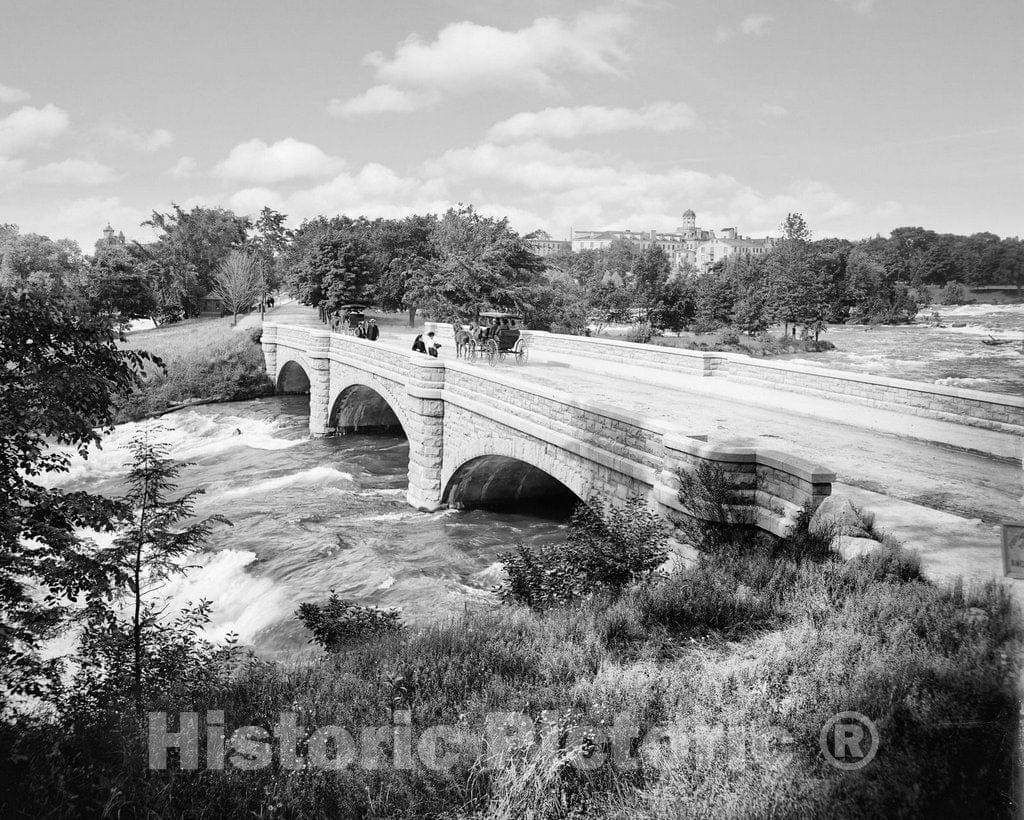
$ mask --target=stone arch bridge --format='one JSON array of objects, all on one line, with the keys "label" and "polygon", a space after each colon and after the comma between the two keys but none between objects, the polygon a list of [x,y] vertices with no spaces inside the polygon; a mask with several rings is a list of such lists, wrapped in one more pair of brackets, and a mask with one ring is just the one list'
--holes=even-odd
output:
[{"label": "stone arch bridge", "polygon": [[801,509],[813,508],[830,493],[834,474],[799,458],[758,448],[710,445],[703,436],[565,393],[529,384],[529,368],[487,368],[474,363],[438,359],[318,328],[266,323],[261,337],[267,372],[280,392],[308,392],[310,397],[310,435],[321,436],[354,430],[402,428],[410,443],[407,502],[428,512],[447,506],[468,507],[546,499],[568,492],[583,500],[593,495],[614,503],[637,493],[668,519],[691,512],[678,500],[677,469],[693,469],[703,461],[721,468],[732,490],[731,518],[779,535],[788,532]]}]

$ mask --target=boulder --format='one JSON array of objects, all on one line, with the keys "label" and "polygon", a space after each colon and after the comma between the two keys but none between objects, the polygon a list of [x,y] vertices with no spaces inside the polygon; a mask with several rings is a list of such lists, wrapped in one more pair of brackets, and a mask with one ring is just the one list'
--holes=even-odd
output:
[{"label": "boulder", "polygon": [[859,538],[869,538],[869,533],[860,512],[848,497],[838,494],[827,497],[818,507],[813,514],[809,522],[809,531],[813,534],[822,534],[835,536],[849,536]]},{"label": "boulder", "polygon": [[865,555],[871,554],[882,547],[882,543],[870,538],[840,535],[834,538],[830,545],[832,551],[839,553],[845,561]]}]

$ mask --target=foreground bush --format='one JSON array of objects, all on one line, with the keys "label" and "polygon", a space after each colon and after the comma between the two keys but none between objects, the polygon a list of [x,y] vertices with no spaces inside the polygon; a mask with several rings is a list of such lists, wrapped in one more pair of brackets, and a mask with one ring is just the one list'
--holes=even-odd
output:
[{"label": "foreground bush", "polygon": [[[1006,594],[999,587],[938,589],[912,576],[898,548],[848,564],[754,557],[743,567],[714,558],[648,586],[543,613],[512,607],[414,631],[387,634],[315,664],[289,668],[263,663],[251,664],[238,680],[191,707],[225,709],[228,723],[273,726],[281,709],[297,713],[307,727],[389,725],[394,708],[411,709],[414,737],[433,724],[479,728],[490,710],[517,711],[538,719],[542,710],[558,710],[560,745],[513,750],[484,767],[469,755],[443,771],[348,768],[338,772],[270,767],[250,772],[145,772],[144,727],[112,721],[90,736],[97,745],[84,752],[82,731],[24,733],[13,750],[24,761],[17,766],[19,801],[0,808],[90,807],[132,812],[134,806],[162,815],[406,816],[618,816],[750,816],[1009,815],[1015,711],[1011,652],[1018,635]],[[570,741],[574,725],[609,723],[624,715],[645,734],[655,728],[671,741],[665,754],[640,753],[640,770],[579,770],[582,750]],[[818,732],[829,715],[851,709],[872,717],[885,740],[878,757],[864,772],[842,773],[830,768],[819,753]],[[735,746],[736,731],[791,739],[760,758]],[[702,731],[731,725],[733,734]]]},{"label": "foreground bush", "polygon": [[312,632],[314,641],[329,651],[338,651],[352,644],[380,634],[402,628],[399,610],[393,608],[387,609],[361,605],[343,599],[332,591],[326,603],[322,605],[307,602],[300,604],[297,614],[302,623]]},{"label": "foreground bush", "polygon": [[[686,570],[542,611],[507,605],[442,624],[385,632],[341,652],[295,666],[252,661],[233,681],[184,704],[158,700],[151,706],[172,711],[224,709],[226,724],[274,727],[282,711],[298,716],[300,755],[312,729],[335,723],[359,738],[358,727],[385,726],[384,757],[377,768],[286,769],[278,759],[254,771],[147,771],[145,725],[100,711],[85,724],[67,718],[0,728],[2,816],[85,815],[352,817],[742,817],[1013,816],[1012,772],[1018,705],[1014,685],[1020,634],[1010,599],[1000,586],[939,588],[923,581],[912,558],[891,544],[877,553],[848,563],[774,551],[711,554]],[[883,739],[876,759],[861,771],[841,772],[829,765],[818,744],[821,727],[832,715],[851,709],[875,722]],[[522,713],[544,731],[547,744],[519,743],[485,759],[478,744],[487,715],[496,711]],[[609,747],[594,727],[610,726],[619,718],[661,742],[630,747],[636,768],[608,764],[588,769],[581,765]],[[471,739],[447,767],[429,769],[415,749],[426,728],[439,725],[465,729]],[[408,710],[416,766],[397,770],[391,758],[391,725]]]},{"label": "foreground bush", "polygon": [[594,497],[576,508],[569,523],[569,535],[566,543],[533,547],[520,544],[511,552],[501,556],[508,579],[496,592],[505,603],[520,603],[538,609],[562,605],[595,593],[616,593],[656,569],[667,558],[665,526],[640,497],[633,497],[620,507],[607,506]]}]

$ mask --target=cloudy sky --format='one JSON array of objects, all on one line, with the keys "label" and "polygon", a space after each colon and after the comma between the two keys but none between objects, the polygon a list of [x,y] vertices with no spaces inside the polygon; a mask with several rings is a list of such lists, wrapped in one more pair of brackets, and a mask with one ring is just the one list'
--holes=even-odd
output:
[{"label": "cloudy sky", "polygon": [[787,211],[803,211],[816,235],[866,236],[908,224],[958,232],[1024,234],[1024,2],[1014,0],[747,0],[581,3],[556,0],[479,0],[168,2],[68,2],[0,0],[0,219],[30,231],[77,239],[87,252],[107,221],[134,239],[152,237],[138,222],[172,203],[218,205],[253,214],[266,203],[287,213],[292,224],[319,213],[382,216],[442,210],[461,201],[509,219],[522,233],[540,227],[561,238],[574,226],[674,227],[687,207],[704,227],[736,226],[750,236],[773,232]]}]

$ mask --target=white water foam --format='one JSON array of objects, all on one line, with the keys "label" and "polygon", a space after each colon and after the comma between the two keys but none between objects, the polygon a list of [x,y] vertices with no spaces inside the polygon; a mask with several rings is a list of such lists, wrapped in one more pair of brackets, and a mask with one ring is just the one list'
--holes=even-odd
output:
[{"label": "white water foam", "polygon": [[953,387],[978,388],[991,384],[991,380],[986,378],[964,377],[948,377],[934,380],[934,384]]},{"label": "white water foam", "polygon": [[299,485],[319,486],[339,482],[351,482],[355,479],[351,473],[345,472],[329,466],[316,466],[299,472],[264,480],[256,483],[228,489],[218,494],[219,497],[229,497],[255,495],[261,493],[267,493],[289,487]]},{"label": "white water foam", "polygon": [[942,305],[934,304],[925,307],[917,314],[918,318],[924,320],[928,319],[934,311],[945,317],[949,316],[968,317],[989,314],[1003,314],[1011,316],[1020,316],[1024,321],[1024,304],[990,304],[952,305]]},{"label": "white water foam", "polygon": [[134,437],[148,430],[153,440],[165,443],[170,447],[169,455],[173,460],[188,461],[200,457],[242,447],[266,450],[284,449],[305,443],[306,439],[288,439],[278,437],[279,423],[225,414],[200,414],[191,409],[170,414],[161,419],[121,424],[103,438],[102,448],[90,447],[87,459],[83,459],[71,448],[58,446],[54,449],[71,455],[69,472],[41,477],[40,482],[48,486],[62,486],[72,482],[107,479],[124,475],[131,459],[126,447]]},{"label": "white water foam", "polygon": [[172,614],[188,604],[204,599],[212,601],[211,619],[204,631],[206,638],[216,641],[222,640],[230,632],[236,633],[241,644],[252,643],[259,631],[285,618],[292,608],[291,596],[287,595],[280,582],[250,573],[246,568],[256,560],[256,554],[250,551],[228,549],[189,557],[188,563],[195,566],[184,575],[173,578],[160,593],[169,600],[168,614]]}]

